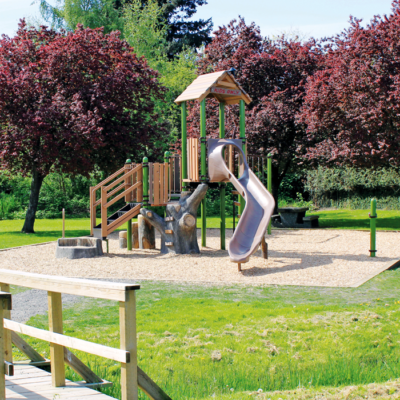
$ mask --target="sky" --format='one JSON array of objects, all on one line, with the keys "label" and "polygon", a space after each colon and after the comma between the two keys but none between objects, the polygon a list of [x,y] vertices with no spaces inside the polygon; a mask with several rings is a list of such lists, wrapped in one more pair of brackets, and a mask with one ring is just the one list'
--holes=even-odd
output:
[{"label": "sky", "polygon": [[[304,37],[312,36],[318,38],[333,35],[340,32],[347,27],[350,14],[367,22],[375,15],[390,14],[392,0],[287,0],[283,1],[275,0],[208,0],[208,4],[200,7],[193,19],[206,19],[212,17],[215,28],[228,23],[239,15],[245,18],[246,23],[255,22],[261,29],[261,33],[265,36],[278,35],[285,32],[299,31]],[[38,0],[0,0],[0,34],[14,35],[17,28],[18,20],[22,17],[31,17],[39,16],[39,9]]]}]

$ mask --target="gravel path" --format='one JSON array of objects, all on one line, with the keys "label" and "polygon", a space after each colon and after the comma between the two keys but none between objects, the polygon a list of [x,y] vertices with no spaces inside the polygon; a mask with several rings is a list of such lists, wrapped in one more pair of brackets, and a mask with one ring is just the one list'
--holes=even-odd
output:
[{"label": "gravel path", "polygon": [[[266,236],[270,252],[268,260],[264,260],[259,250],[248,263],[242,265],[243,273],[238,273],[237,264],[230,262],[227,251],[219,250],[219,230],[209,229],[207,233],[207,247],[198,255],[160,255],[159,250],[136,250],[129,252],[125,249],[119,249],[117,234],[112,235],[110,242],[110,254],[94,259],[68,260],[55,258],[55,243],[38,246],[31,246],[0,252],[0,268],[26,271],[44,274],[78,277],[112,279],[166,280],[184,282],[237,283],[257,285],[264,284],[344,287],[356,287],[380,273],[391,264],[400,259],[400,232],[378,232],[378,252],[376,258],[369,258],[369,235],[368,231],[334,230],[315,229],[311,230],[274,230],[271,236]],[[227,233],[227,244],[232,234],[230,229]],[[159,238],[156,246],[160,248]]]}]

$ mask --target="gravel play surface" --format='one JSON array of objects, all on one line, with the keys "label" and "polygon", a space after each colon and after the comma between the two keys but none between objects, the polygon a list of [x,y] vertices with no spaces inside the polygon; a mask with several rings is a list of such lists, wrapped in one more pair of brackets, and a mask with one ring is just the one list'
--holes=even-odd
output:
[{"label": "gravel play surface", "polygon": [[[129,252],[125,249],[119,249],[117,232],[110,236],[110,253],[98,258],[74,260],[55,259],[55,243],[20,248],[0,252],[0,268],[26,271],[44,274],[74,277],[167,280],[185,282],[192,282],[260,284],[353,287],[358,286],[386,269],[400,258],[400,232],[377,232],[377,258],[369,258],[369,233],[362,231],[316,229],[312,230],[273,230],[272,235],[266,237],[269,249],[269,260],[263,259],[260,250],[253,255],[248,263],[242,265],[242,273],[238,272],[237,264],[230,262],[227,250],[219,250],[219,230],[209,229],[207,233],[207,247],[201,250],[201,254],[193,255],[161,255],[158,250],[136,250]],[[232,234],[232,230],[227,230],[227,245]],[[157,238],[157,249],[161,245]]]}]

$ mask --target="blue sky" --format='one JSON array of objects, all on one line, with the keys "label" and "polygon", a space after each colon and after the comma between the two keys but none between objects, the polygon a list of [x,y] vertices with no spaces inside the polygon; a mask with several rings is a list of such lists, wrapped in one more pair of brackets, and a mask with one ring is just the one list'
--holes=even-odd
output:
[{"label": "blue sky", "polygon": [[[240,15],[249,23],[253,21],[260,26],[263,35],[275,35],[285,32],[297,30],[308,36],[320,37],[333,35],[341,31],[348,26],[349,15],[364,19],[367,23],[375,15],[390,14],[392,0],[287,0],[283,1],[275,0],[208,0],[208,4],[199,8],[195,18],[213,18],[215,28],[226,23]],[[33,0],[0,0],[0,34],[4,33],[12,36],[16,31],[19,18],[39,15],[37,3],[32,5]]]}]

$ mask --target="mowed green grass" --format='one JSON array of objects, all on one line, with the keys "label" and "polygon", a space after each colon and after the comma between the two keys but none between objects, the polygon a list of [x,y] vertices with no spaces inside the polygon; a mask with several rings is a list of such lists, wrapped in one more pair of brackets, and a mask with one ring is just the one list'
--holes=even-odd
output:
[{"label": "mowed green grass", "polygon": [[[317,394],[347,385],[362,385],[356,390],[363,395],[369,390],[364,384],[392,381],[400,376],[400,289],[399,285],[400,269],[386,272],[359,288],[261,287],[230,286],[218,287],[149,282],[142,282],[142,289],[137,292],[138,363],[141,368],[174,399],[238,399],[251,398],[250,394],[259,399],[297,399],[296,389],[304,387],[312,399],[319,398]],[[68,335],[119,348],[119,331],[118,304],[107,301],[92,300],[64,311],[64,333]],[[119,399],[120,364],[76,351],[80,358],[87,363],[103,378],[114,382],[114,388],[104,388],[103,392]],[[32,317],[28,324],[44,329],[48,328],[47,315]],[[48,344],[34,339],[27,339],[42,355],[49,356]],[[68,378],[77,380],[81,379],[68,369]],[[400,394],[397,387],[391,387],[392,394]],[[332,400],[342,398],[333,394]],[[263,395],[255,394],[261,388]],[[289,392],[269,393],[276,390]],[[381,398],[376,395],[367,398]]]},{"label": "mowed green grass", "polygon": [[[21,232],[24,222],[23,220],[0,220],[0,249],[54,241],[62,236],[62,219],[37,219],[35,223],[35,234],[25,234]],[[66,219],[66,237],[72,237],[85,236],[90,234],[90,222],[88,218],[83,218],[79,219]],[[208,228],[219,228],[220,224],[220,219],[216,217],[208,217]],[[232,228],[232,218],[226,218],[226,224],[227,228]],[[126,229],[126,224],[118,228],[121,229]],[[200,219],[198,219],[198,227],[200,227]]]},{"label": "mowed green grass", "polygon": [[[339,229],[369,229],[370,225],[370,219],[368,216],[370,210],[347,210],[331,210],[317,211],[307,214],[316,214],[320,216],[319,221],[320,227]],[[377,210],[378,219],[377,220],[377,230],[400,230],[400,211],[392,210]]]}]

